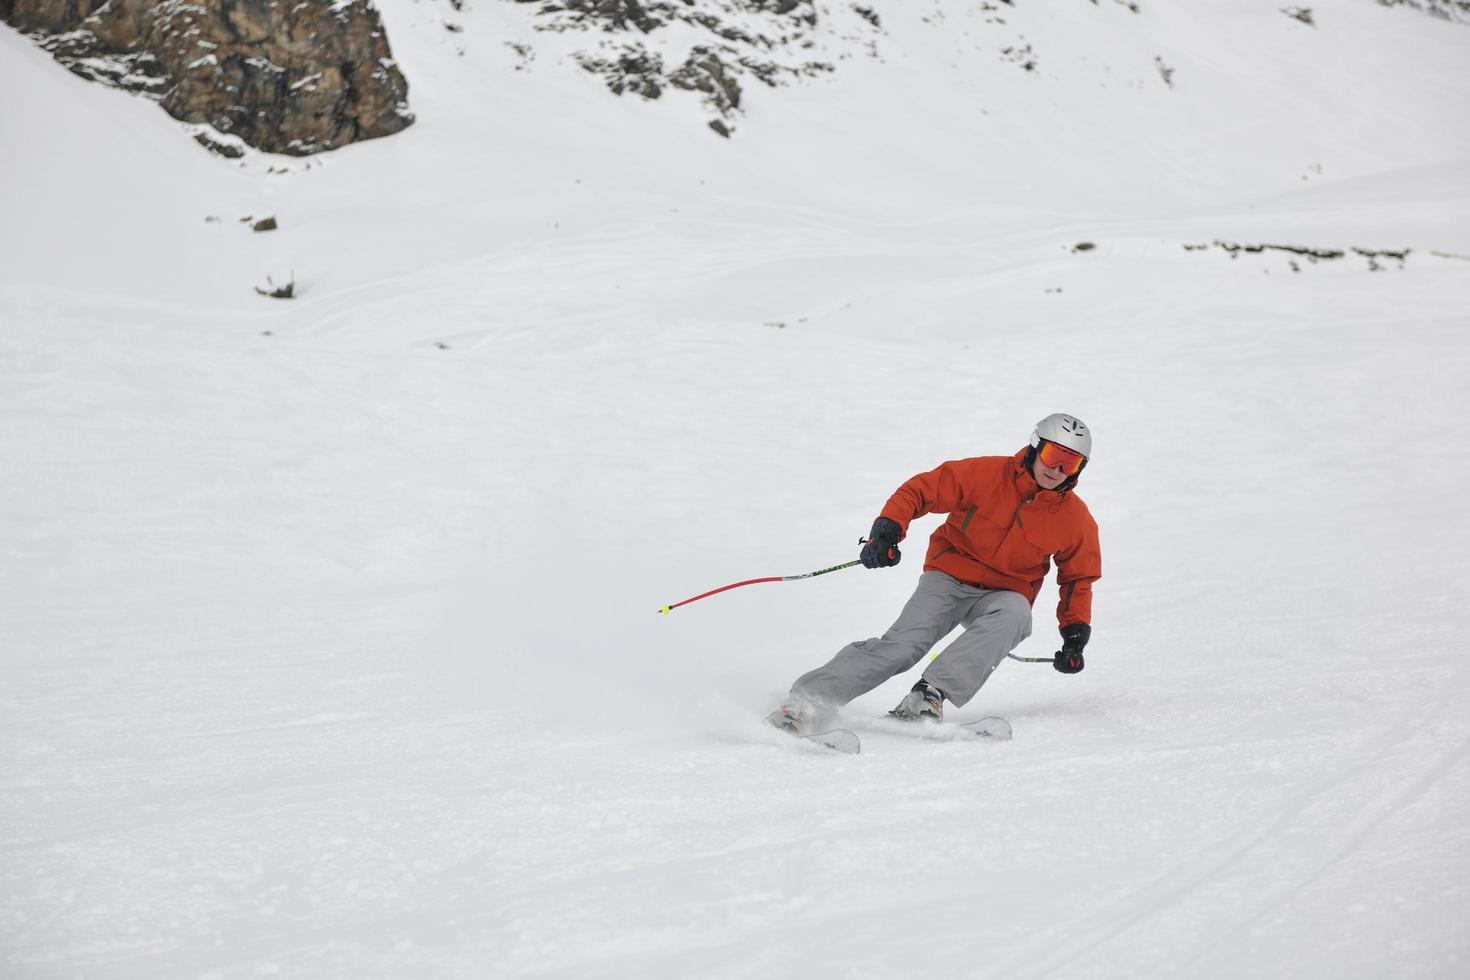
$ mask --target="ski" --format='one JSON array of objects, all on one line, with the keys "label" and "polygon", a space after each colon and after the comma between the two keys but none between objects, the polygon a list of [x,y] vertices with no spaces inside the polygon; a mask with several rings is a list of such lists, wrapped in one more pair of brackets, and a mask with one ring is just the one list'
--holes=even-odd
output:
[{"label": "ski", "polygon": [[873,730],[886,734],[900,734],[933,741],[953,741],[973,738],[998,742],[1010,740],[1013,736],[1012,728],[1007,720],[998,716],[990,716],[973,721],[963,723],[899,720],[884,717]]},{"label": "ski", "polygon": [[834,729],[823,733],[802,734],[790,732],[793,736],[806,741],[811,742],[833,751],[849,754],[860,754],[860,738],[855,732],[845,729]]},{"label": "ski", "polygon": [[819,745],[827,749],[848,754],[860,754],[860,738],[855,732],[841,728],[815,733],[807,733],[797,730],[810,724],[806,717],[786,706],[782,706],[765,718],[766,723],[779,730],[794,737]]},{"label": "ski", "polygon": [[1011,725],[1006,719],[998,716],[989,716],[972,722],[962,723],[958,727],[976,737],[994,741],[1009,741],[1013,736]]}]

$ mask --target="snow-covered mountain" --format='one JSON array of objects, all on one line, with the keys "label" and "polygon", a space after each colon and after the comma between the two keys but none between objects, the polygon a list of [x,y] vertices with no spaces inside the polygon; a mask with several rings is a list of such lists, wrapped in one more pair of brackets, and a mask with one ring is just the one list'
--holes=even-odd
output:
[{"label": "snow-covered mountain", "polygon": [[[0,845],[0,972],[7,977],[755,977],[796,971],[820,977],[1458,977],[1465,968],[1470,667],[1454,637],[1470,592],[1453,567],[1470,534],[1457,502],[1470,462],[1457,434],[1470,362],[1470,134],[1462,5],[1336,0],[1303,8],[1219,0],[1182,4],[885,2],[810,5],[815,25],[774,4],[721,4],[727,34],[793,21],[773,89],[739,58],[755,51],[672,4],[382,3],[417,122],[400,134],[308,158],[210,156],[146,100],[79,81],[19,34],[0,40],[0,138]],[[1004,714],[1016,731],[1004,746],[908,737],[880,720],[913,678],[896,678],[847,709],[864,747],[856,758],[805,752],[759,722],[796,675],[891,622],[917,578],[921,521],[901,566],[735,590],[659,617],[659,606],[742,578],[801,573],[844,561],[898,482],[947,458],[1015,451],[1039,416],[1059,409],[1089,421],[1097,444],[1079,490],[1101,525],[1104,567],[1083,674],[1009,662],[955,719]],[[588,64],[637,44],[673,75],[696,47],[732,46],[743,98],[728,118],[697,87],[615,97]],[[1048,656],[1057,644],[1048,587],[1021,655]],[[607,30],[605,17],[638,9],[657,26]]]}]

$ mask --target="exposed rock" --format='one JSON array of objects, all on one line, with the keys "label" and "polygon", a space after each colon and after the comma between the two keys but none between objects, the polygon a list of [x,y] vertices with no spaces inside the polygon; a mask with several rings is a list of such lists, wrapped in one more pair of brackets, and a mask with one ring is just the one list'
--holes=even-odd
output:
[{"label": "exposed rock", "polygon": [[295,282],[294,275],[292,279],[283,285],[277,286],[269,276],[267,276],[268,287],[263,288],[259,286],[254,287],[256,293],[262,296],[279,299],[294,299]]},{"label": "exposed rock", "polygon": [[812,0],[752,0],[751,5],[754,9],[768,11],[777,15],[790,16],[804,23],[809,27],[817,25],[817,14]]},{"label": "exposed rock", "polygon": [[0,18],[33,36],[75,74],[157,98],[165,110],[182,121],[208,125],[259,149],[295,155],[305,155],[400,131],[414,120],[407,107],[407,83],[393,60],[378,12],[365,0],[168,0],[159,4],[136,0],[0,0]]},{"label": "exposed rock", "polygon": [[[772,88],[796,78],[832,71],[832,62],[818,58],[818,9],[814,0],[569,0],[516,0],[533,11],[538,31],[581,32],[603,40],[573,56],[584,69],[599,76],[614,94],[656,99],[670,89],[697,93],[717,116],[707,124],[718,134],[728,138],[742,109],[743,79],[752,78]],[[873,9],[854,3],[840,13],[854,25],[848,30],[870,37],[881,29]],[[704,34],[703,40],[688,44],[689,28]],[[850,32],[841,37],[842,42],[853,40]]]},{"label": "exposed rock", "polygon": [[1470,22],[1470,0],[1378,0],[1379,4],[1385,6],[1401,6],[1417,10],[1439,19],[1463,22]]},{"label": "exposed rock", "polygon": [[1407,248],[1396,250],[1378,250],[1353,247],[1353,252],[1367,259],[1370,271],[1379,271],[1383,268],[1378,259],[1391,259],[1396,261],[1400,269],[1404,268],[1407,259],[1412,249]]},{"label": "exposed rock", "polygon": [[1004,59],[1021,66],[1025,71],[1034,72],[1037,68],[1037,62],[1035,54],[1030,44],[1026,43],[1021,45],[1006,47],[1000,50]]},{"label": "exposed rock", "polygon": [[669,83],[676,87],[704,93],[706,103],[726,118],[740,107],[741,89],[734,76],[721,59],[718,53],[706,47],[695,47],[683,65],[669,76]]},{"label": "exposed rock", "polygon": [[613,58],[605,58],[584,54],[576,55],[577,62],[589,72],[600,75],[614,94],[634,93],[650,100],[656,99],[662,94],[664,83],[662,58],[656,53],[648,51],[640,46],[629,45],[615,52]]},{"label": "exposed rock", "polygon": [[626,30],[633,27],[646,34],[667,22],[651,15],[638,0],[563,0],[559,3],[547,4],[543,11],[548,12],[560,9],[567,11],[576,22],[596,21],[606,31]]},{"label": "exposed rock", "polygon": [[1172,90],[1173,88],[1173,77],[1175,70],[1164,62],[1160,56],[1156,56],[1154,60],[1157,69],[1166,86]]},{"label": "exposed rock", "polygon": [[[1217,240],[1211,243],[1184,244],[1185,251],[1204,251],[1214,247],[1226,252],[1234,260],[1244,254],[1283,253],[1290,256],[1289,266],[1293,272],[1300,272],[1301,268],[1296,259],[1303,258],[1309,263],[1339,260],[1346,256],[1347,250],[1335,248],[1322,248],[1285,244],[1257,243],[1243,244]],[[1385,267],[1379,260],[1391,260],[1397,263],[1399,269],[1403,269],[1412,249],[1368,249],[1353,246],[1350,251],[1366,259],[1369,271],[1380,271]]]},{"label": "exposed rock", "polygon": [[[1263,244],[1240,244],[1216,240],[1212,245],[1230,254],[1232,258],[1237,258],[1242,253],[1261,253],[1267,251],[1278,251],[1304,257],[1313,262],[1319,260],[1333,260],[1342,258],[1346,253],[1340,249],[1323,249],[1304,246],[1261,243]],[[1201,245],[1190,250],[1196,250],[1209,247]]]},{"label": "exposed rock", "polygon": [[215,137],[209,132],[200,131],[194,134],[194,139],[208,150],[228,159],[237,159],[244,156],[245,150],[239,145],[221,140]]}]

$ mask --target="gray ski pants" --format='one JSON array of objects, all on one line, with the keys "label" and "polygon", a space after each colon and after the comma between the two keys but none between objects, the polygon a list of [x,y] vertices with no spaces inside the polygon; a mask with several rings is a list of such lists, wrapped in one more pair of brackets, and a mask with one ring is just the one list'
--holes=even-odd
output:
[{"label": "gray ski pants", "polygon": [[822,707],[839,707],[914,666],[958,624],[965,630],[927,666],[922,676],[956,706],[962,706],[973,697],[1006,655],[1030,635],[1032,626],[1031,605],[1022,594],[1005,590],[989,590],[962,583],[941,571],[925,571],[895,623],[880,637],[850,643],[826,664],[799,677],[790,690],[794,699]]}]

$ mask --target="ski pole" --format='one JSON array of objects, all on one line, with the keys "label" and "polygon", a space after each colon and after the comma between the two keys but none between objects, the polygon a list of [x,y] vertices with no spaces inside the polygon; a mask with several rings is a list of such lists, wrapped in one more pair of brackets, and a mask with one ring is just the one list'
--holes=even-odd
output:
[{"label": "ski pole", "polygon": [[665,605],[658,610],[660,614],[668,614],[673,609],[728,590],[754,584],[773,582],[785,582],[809,578],[835,571],[850,568],[861,564],[861,559],[798,575],[765,577],[738,582],[723,586],[685,600]]},{"label": "ski pole", "polygon": [[[1008,658],[1027,663],[1046,663],[1050,664],[1054,663],[1054,657],[1024,657],[1018,656],[1012,653],[1006,653]],[[939,650],[930,655],[931,661],[937,659],[939,655]]]}]

